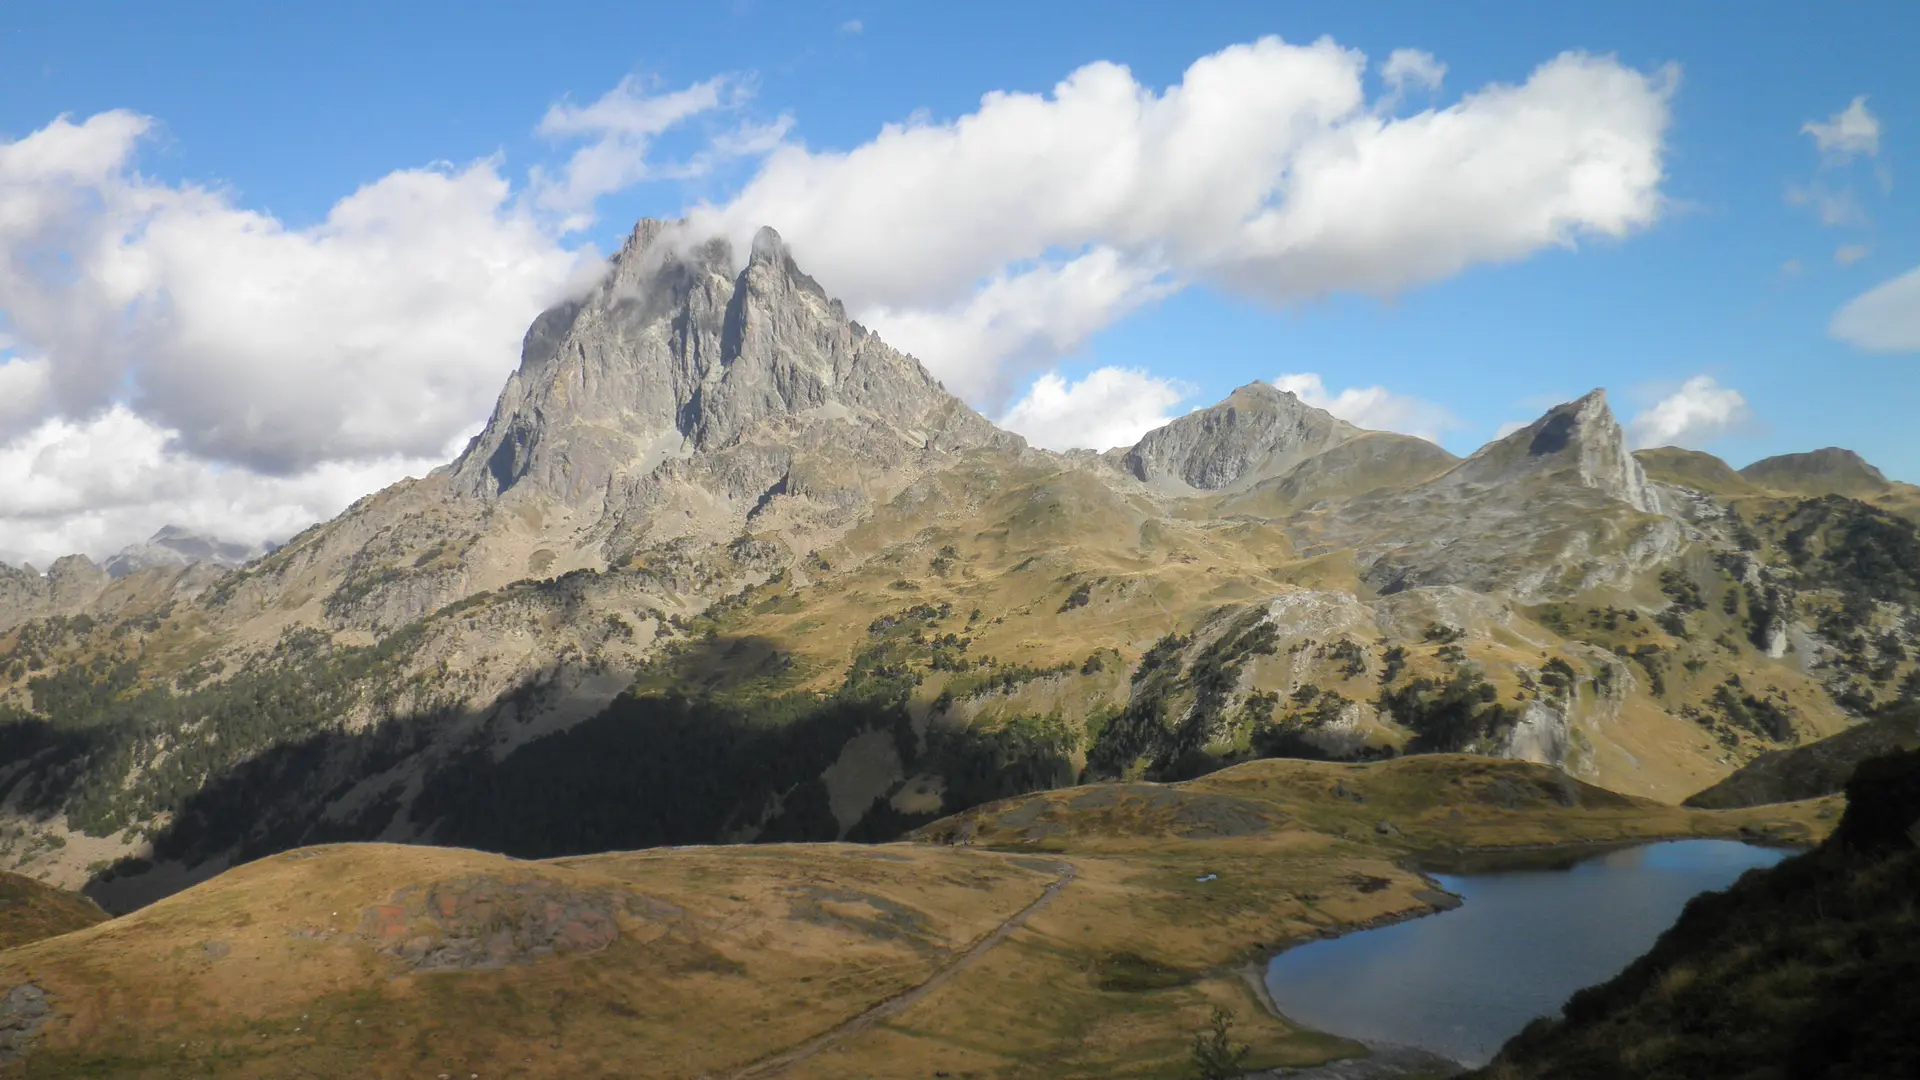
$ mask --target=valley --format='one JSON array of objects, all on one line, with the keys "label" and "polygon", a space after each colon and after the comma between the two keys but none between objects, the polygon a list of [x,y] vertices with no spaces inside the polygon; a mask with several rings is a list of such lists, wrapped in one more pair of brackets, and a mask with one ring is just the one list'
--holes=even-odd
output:
[{"label": "valley", "polygon": [[674,222],[642,221],[596,284],[540,315],[486,426],[451,463],[371,495],[267,553],[167,530],[102,565],[71,555],[42,572],[0,566],[0,862],[40,892],[0,961],[5,1059],[23,1076],[1179,1076],[1216,1007],[1230,1012],[1250,1070],[1351,1058],[1366,1048],[1285,1022],[1263,1002],[1259,965],[1288,944],[1424,915],[1455,902],[1416,867],[1496,852],[1704,837],[1811,846],[1837,827],[1853,764],[1907,743],[1920,684],[1920,495],[1840,449],[1772,458],[1740,471],[1692,450],[1634,450],[1600,389],[1559,405],[1463,459],[1414,436],[1362,430],[1268,383],[1252,383],[1107,453],[1042,451],[999,429],[855,320],[766,228],[743,251]]},{"label": "valley", "polygon": [[646,1076],[1179,1076],[1213,1006],[1230,1009],[1253,1068],[1355,1055],[1359,1046],[1290,1026],[1265,1010],[1256,989],[1262,960],[1293,941],[1419,915],[1452,901],[1404,863],[1414,853],[1679,836],[1755,837],[1806,844],[1832,829],[1837,800],[1732,811],[1687,811],[1604,792],[1541,765],[1437,754],[1362,765],[1272,760],[1247,763],[1183,784],[1097,784],[1001,801],[935,824],[905,843],[673,848],[524,862],[462,849],[328,844],[261,859],[109,923],[0,953],[0,985],[32,985],[56,1005],[58,1020],[39,1030],[21,1076],[319,1075]]}]

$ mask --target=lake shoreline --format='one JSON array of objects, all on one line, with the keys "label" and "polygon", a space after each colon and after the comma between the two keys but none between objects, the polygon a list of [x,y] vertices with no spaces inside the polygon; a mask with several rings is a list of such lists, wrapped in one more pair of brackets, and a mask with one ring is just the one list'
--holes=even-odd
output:
[{"label": "lake shoreline", "polygon": [[[1297,1080],[1392,1080],[1399,1077],[1442,1078],[1466,1072],[1469,1066],[1419,1048],[1364,1040],[1345,1036],[1333,1036],[1366,1048],[1367,1054],[1357,1057],[1333,1058],[1316,1065],[1297,1067],[1285,1066],[1243,1074],[1242,1080],[1277,1080],[1282,1077]],[[1267,1014],[1301,1031],[1318,1031],[1287,1016],[1275,1003],[1265,976],[1275,958],[1302,945],[1407,922],[1452,910],[1464,903],[1464,898],[1446,890],[1426,871],[1408,867],[1428,885],[1412,894],[1422,905],[1356,922],[1317,929],[1312,936],[1302,937],[1240,965],[1238,972]]]},{"label": "lake shoreline", "polygon": [[[1697,833],[1601,840],[1573,840],[1556,843],[1452,848],[1411,853],[1398,864],[1421,877],[1429,887],[1413,892],[1420,905],[1357,922],[1324,928],[1263,953],[1239,967],[1239,973],[1265,1012],[1297,1029],[1337,1037],[1367,1049],[1364,1057],[1334,1058],[1315,1066],[1270,1068],[1245,1074],[1244,1080],[1274,1080],[1283,1076],[1305,1080],[1381,1080],[1400,1077],[1434,1078],[1461,1075],[1474,1068],[1435,1052],[1408,1045],[1338,1035],[1297,1022],[1278,1007],[1266,980],[1275,959],[1302,946],[1405,923],[1460,907],[1464,898],[1444,888],[1434,875],[1463,876],[1546,870],[1568,870],[1588,860],[1623,851],[1655,845],[1703,839]],[[1801,852],[1807,847],[1766,837],[1742,837],[1731,842],[1773,850]]]}]

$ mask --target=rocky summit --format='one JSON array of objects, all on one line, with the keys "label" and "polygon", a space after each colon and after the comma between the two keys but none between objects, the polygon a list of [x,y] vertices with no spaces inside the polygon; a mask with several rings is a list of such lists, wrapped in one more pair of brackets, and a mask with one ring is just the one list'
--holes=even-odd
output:
[{"label": "rocky summit", "polygon": [[484,431],[448,466],[372,495],[266,553],[168,531],[100,566],[74,555],[41,571],[0,567],[0,737],[7,747],[0,863],[127,911],[256,858],[323,841],[433,842],[536,858],[689,843],[891,839],[975,805],[1092,780],[1178,781],[1258,758],[1378,760],[1447,752],[1517,759],[1633,797],[1674,804],[1760,757],[1839,733],[1920,692],[1915,491],[1832,449],[1735,471],[1703,453],[1631,450],[1599,389],[1462,459],[1413,436],[1363,430],[1260,382],[1105,454],[1044,452],[997,428],[847,313],[770,228],[742,252],[678,223],[641,222],[592,288],[538,316]]}]

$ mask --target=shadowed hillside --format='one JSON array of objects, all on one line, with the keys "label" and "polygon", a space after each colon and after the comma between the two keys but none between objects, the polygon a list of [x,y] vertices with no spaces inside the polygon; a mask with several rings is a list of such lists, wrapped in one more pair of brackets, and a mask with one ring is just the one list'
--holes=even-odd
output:
[{"label": "shadowed hillside", "polygon": [[1236,1036],[1254,1048],[1247,1067],[1311,1064],[1365,1053],[1363,1046],[1293,1026],[1266,1010],[1248,973],[1288,943],[1430,912],[1453,901],[1410,866],[1417,856],[1536,845],[1695,835],[1814,840],[1830,825],[1831,802],[1724,812],[1674,808],[1584,785],[1547,766],[1458,755],[1432,755],[1363,765],[1279,760],[1246,762],[1186,784],[1112,783],[1016,796],[926,826],[918,843],[696,846],[529,861],[461,849],[383,844],[326,844],[262,858],[99,926],[0,952],[0,998],[45,1003],[14,1036],[26,1078],[512,1075],[528,1080],[589,1076],[845,1078],[1178,1076],[1216,1006],[1237,1016]]},{"label": "shadowed hillside", "polygon": [[1920,751],[1908,750],[1864,762],[1846,786],[1847,808],[1834,834],[1817,849],[1769,869],[1751,871],[1727,891],[1698,896],[1651,950],[1615,979],[1572,996],[1559,1019],[1537,1021],[1510,1042],[1482,1075],[1490,1080],[1739,1077],[1763,1080],[1805,1077],[1910,1078],[1920,1073],[1920,1001],[1920,913]]},{"label": "shadowed hillside", "polygon": [[1800,747],[1764,754],[1720,782],[1686,799],[1685,805],[1711,809],[1723,809],[1813,798],[1841,791],[1861,762],[1896,750],[1920,747],[1920,706],[1905,705],[1847,731]]}]

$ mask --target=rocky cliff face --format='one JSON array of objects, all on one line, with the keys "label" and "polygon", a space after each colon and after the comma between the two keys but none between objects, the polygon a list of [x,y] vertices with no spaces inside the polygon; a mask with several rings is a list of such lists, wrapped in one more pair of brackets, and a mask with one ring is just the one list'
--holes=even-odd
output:
[{"label": "rocky cliff face", "polygon": [[[537,317],[524,339],[521,367],[510,377],[485,428],[452,464],[428,477],[367,497],[333,522],[298,537],[232,590],[236,610],[274,618],[287,596],[308,593],[320,599],[294,618],[382,634],[465,597],[520,581],[634,562],[677,567],[662,588],[662,607],[691,606],[770,573],[849,527],[921,473],[969,450],[1023,451],[1025,446],[945,391],[916,360],[887,346],[804,273],[773,229],[760,230],[741,268],[725,240],[694,242],[675,224],[641,221],[597,286]],[[752,531],[775,531],[784,543],[740,548],[747,560],[709,557]]]},{"label": "rocky cliff face", "polygon": [[1376,589],[1394,591],[1420,585],[1456,585],[1508,595],[1527,604],[1622,582],[1680,549],[1684,534],[1677,521],[1661,513],[1659,498],[1632,453],[1600,390],[1553,408],[1533,424],[1487,446],[1434,479],[1407,490],[1359,498],[1314,525],[1328,547],[1353,547],[1365,581]]},{"label": "rocky cliff face", "polygon": [[[39,816],[0,819],[44,833],[64,806],[75,831],[49,832],[72,884],[100,858],[149,853],[157,865],[114,884],[151,897],[224,858],[321,837],[501,844],[501,835],[565,846],[898,834],[902,821],[1070,779],[1082,768],[1163,777],[1246,753],[1372,754],[1447,749],[1530,757],[1636,792],[1679,797],[1731,768],[1731,755],[1780,743],[1780,715],[1809,735],[1841,721],[1802,662],[1821,656],[1807,619],[1754,563],[1783,564],[1778,523],[1718,501],[1766,494],[1746,482],[1652,487],[1598,391],[1461,461],[1418,438],[1362,430],[1257,383],[1106,455],[1033,451],[947,393],[919,364],[852,321],[769,229],[744,254],[643,221],[592,290],[539,316],[486,428],[453,464],[374,494],[245,568],[149,566],[118,578],[80,558],[45,573],[0,569],[0,702],[98,742],[29,745]],[[1916,667],[1875,643],[1895,626],[1891,607],[1858,633],[1857,668],[1883,698]],[[1873,566],[1911,563],[1903,539],[1872,518]],[[164,534],[146,546],[154,559],[204,555],[190,538]],[[86,694],[32,682],[53,669],[104,680]],[[7,635],[15,622],[84,611],[96,617]],[[1827,532],[1847,541],[1850,518],[1829,506]],[[1718,476],[1706,461],[1662,476]],[[1808,582],[1853,578],[1792,566]]]},{"label": "rocky cliff face", "polygon": [[17,569],[0,563],[0,632],[31,619],[82,613],[101,596],[111,580],[105,571],[83,555],[71,555],[55,560],[44,575],[30,565]]},{"label": "rocky cliff face", "polygon": [[1137,478],[1164,491],[1217,491],[1241,488],[1281,474],[1304,461],[1360,434],[1360,430],[1322,410],[1305,405],[1293,394],[1258,381],[1236,389],[1223,403],[1185,415],[1147,434],[1120,458],[1124,468]]},{"label": "rocky cliff face", "polygon": [[722,452],[774,425],[840,424],[886,434],[896,452],[917,453],[1014,442],[943,389],[920,365],[847,317],[843,307],[800,269],[773,229],[760,230],[740,271],[730,245],[719,239],[689,246],[679,230],[658,221],[643,221],[593,292],[541,314],[526,337],[521,368],[511,377],[485,430],[452,467],[455,489],[477,498],[500,498],[529,485],[581,512],[620,511],[618,498],[664,464]]},{"label": "rocky cliff face", "polygon": [[1609,409],[1604,391],[1597,389],[1577,400],[1555,407],[1531,425],[1481,449],[1446,477],[1447,484],[1488,489],[1507,487],[1533,478],[1547,478],[1591,490],[1646,513],[1658,513],[1657,501],[1639,461],[1628,450],[1624,432]]}]

